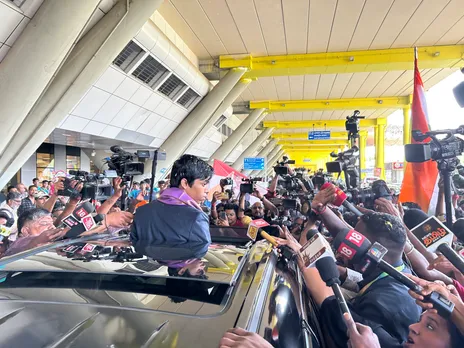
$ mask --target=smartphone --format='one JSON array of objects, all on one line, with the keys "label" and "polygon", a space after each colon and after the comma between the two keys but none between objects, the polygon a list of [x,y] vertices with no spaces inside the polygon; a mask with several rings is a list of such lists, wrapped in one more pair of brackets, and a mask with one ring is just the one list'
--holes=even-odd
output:
[{"label": "smartphone", "polygon": [[222,220],[227,220],[227,217],[225,211],[221,211],[219,214],[219,218]]}]

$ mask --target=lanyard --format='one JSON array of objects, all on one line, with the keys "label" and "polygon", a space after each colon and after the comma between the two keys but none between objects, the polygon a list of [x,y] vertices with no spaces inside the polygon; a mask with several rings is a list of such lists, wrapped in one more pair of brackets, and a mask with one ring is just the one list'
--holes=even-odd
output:
[{"label": "lanyard", "polygon": [[[384,272],[382,272],[379,276],[367,284],[360,290],[358,294],[361,295],[363,295],[366,290],[375,282],[386,277],[388,274]],[[401,272],[405,269],[405,265],[403,264],[394,268],[400,272]]]}]

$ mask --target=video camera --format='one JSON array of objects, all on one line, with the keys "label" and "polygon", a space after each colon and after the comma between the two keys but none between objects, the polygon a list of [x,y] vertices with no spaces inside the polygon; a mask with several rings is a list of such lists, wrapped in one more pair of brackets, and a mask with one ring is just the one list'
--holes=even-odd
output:
[{"label": "video camera", "polygon": [[254,178],[242,179],[242,183],[240,185],[240,193],[246,194],[247,193],[251,194],[252,193],[254,192],[255,188],[255,182],[262,181],[263,181],[263,178],[261,177],[256,177]]},{"label": "video camera", "polygon": [[[461,126],[456,129],[432,131],[424,133],[415,129],[412,133],[413,139],[417,141],[423,141],[430,138],[431,142],[423,144],[409,144],[405,145],[405,157],[407,162],[418,163],[429,161],[429,160],[438,161],[446,159],[454,158],[461,155],[464,151],[464,140],[454,136],[457,134],[464,135],[464,126]],[[438,139],[437,135],[445,135],[444,139]]]},{"label": "video camera", "polygon": [[288,173],[288,167],[284,166],[287,164],[295,164],[295,160],[289,160],[287,156],[283,156],[283,158],[281,162],[277,161],[277,165],[274,168],[276,175],[287,175]]},{"label": "video camera", "polygon": [[358,170],[356,166],[356,162],[359,156],[359,149],[357,146],[353,146],[352,148],[345,151],[337,154],[333,152],[329,155],[337,160],[330,162],[326,162],[327,171],[330,173],[339,173],[344,172],[345,176],[346,184],[348,189],[352,187],[358,187],[359,183],[359,174]]},{"label": "video camera", "polygon": [[122,177],[125,182],[129,180],[124,180],[124,179],[136,175],[142,175],[144,171],[144,163],[138,161],[134,161],[135,156],[140,158],[138,159],[144,159],[149,157],[149,152],[147,155],[147,151],[137,151],[137,155],[126,151],[122,147],[115,145],[110,147],[110,150],[114,153],[107,160],[106,162],[109,168],[116,171],[118,176]]},{"label": "video camera", "polygon": [[360,119],[365,119],[365,116],[358,116],[360,115],[360,111],[359,110],[355,110],[352,116],[347,116],[346,119],[345,123],[345,127],[348,132],[348,141],[349,141],[356,138],[359,133],[359,129]]},{"label": "video camera", "polygon": [[[106,176],[94,174],[89,174],[88,172],[79,170],[70,170],[69,173],[70,175],[74,176],[74,179],[66,178],[63,183],[64,185],[64,190],[59,190],[57,195],[72,197],[76,197],[81,196],[81,199],[102,200],[106,199],[111,196],[112,186],[107,184],[102,184],[100,181]],[[74,188],[71,185],[72,180],[76,180],[79,182],[83,183],[83,189],[79,192]]]},{"label": "video camera", "polygon": [[376,199],[383,198],[387,199],[391,201],[392,199],[392,195],[389,188],[384,180],[377,180],[373,182],[371,187],[363,189],[354,188],[346,191],[347,199],[350,203],[357,205],[362,204],[365,208],[373,210],[374,208],[374,202]]}]

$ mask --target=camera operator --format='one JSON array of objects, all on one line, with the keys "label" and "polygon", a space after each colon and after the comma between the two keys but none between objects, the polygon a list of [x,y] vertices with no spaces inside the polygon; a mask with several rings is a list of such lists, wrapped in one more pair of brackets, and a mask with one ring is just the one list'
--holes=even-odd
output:
[{"label": "camera operator", "polygon": [[199,204],[207,198],[207,186],[213,174],[213,168],[204,161],[192,155],[182,155],[173,165],[170,178],[170,188],[164,190],[158,199],[138,208],[133,223],[130,238],[137,252],[147,255],[147,248],[158,243],[171,244],[194,242],[203,243],[206,250],[211,242],[209,227],[209,218]]}]

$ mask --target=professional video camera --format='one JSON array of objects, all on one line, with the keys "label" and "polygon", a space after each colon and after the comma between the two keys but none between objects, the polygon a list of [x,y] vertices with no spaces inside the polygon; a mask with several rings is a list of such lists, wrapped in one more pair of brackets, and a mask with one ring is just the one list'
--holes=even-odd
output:
[{"label": "professional video camera", "polygon": [[[111,194],[112,190],[112,186],[107,184],[102,184],[102,179],[106,178],[103,175],[91,174],[85,171],[77,170],[70,170],[69,173],[74,178],[65,178],[63,183],[64,185],[64,190],[59,190],[57,195],[72,197],[76,197],[80,196],[82,199],[101,200],[107,199]],[[83,183],[83,189],[79,192],[74,188],[71,185],[72,180],[76,180],[81,183]]]},{"label": "professional video camera", "polygon": [[276,175],[287,175],[288,173],[288,167],[284,166],[287,164],[295,164],[295,160],[289,160],[287,156],[283,156],[283,158],[281,162],[277,161],[277,165],[274,168]]},{"label": "professional video camera", "polygon": [[142,175],[144,171],[144,163],[138,161],[134,161],[135,156],[140,159],[144,159],[149,157],[149,153],[146,151],[137,151],[137,155],[126,151],[122,147],[115,145],[110,147],[110,149],[113,153],[110,158],[108,158],[106,162],[109,168],[116,171],[118,176],[124,178],[131,177],[135,175]]},{"label": "professional video camera", "polygon": [[359,186],[359,174],[357,166],[356,168],[356,163],[359,156],[359,149],[357,146],[353,146],[352,148],[343,152],[338,153],[332,152],[330,156],[337,159],[335,161],[326,163],[327,171],[330,173],[338,173],[340,177],[340,172],[344,172],[347,189],[354,188]]},{"label": "professional video camera", "polygon": [[347,116],[346,119],[345,125],[346,129],[348,132],[348,141],[351,141],[357,138],[359,133],[359,120],[365,118],[365,116],[358,116],[360,115],[360,111],[359,110],[355,110],[352,116]]},{"label": "professional video camera", "polygon": [[[452,183],[451,178],[451,173],[455,171],[460,162],[458,158],[464,151],[464,140],[454,135],[464,135],[464,126],[461,126],[456,129],[440,130],[436,131],[422,132],[417,130],[413,130],[412,134],[414,141],[424,141],[430,138],[432,142],[420,144],[409,144],[405,145],[405,157],[407,162],[418,163],[425,162],[431,160],[436,161],[440,174],[444,181],[444,188],[446,212],[446,223],[448,228],[452,228],[452,216],[451,187]],[[441,134],[444,138],[438,139]]]},{"label": "professional video camera", "polygon": [[240,193],[245,193],[243,194],[249,193],[249,194],[254,192],[255,188],[255,182],[262,181],[263,181],[263,178],[261,177],[254,177],[256,178],[252,178],[242,179],[242,183],[240,185]]}]

